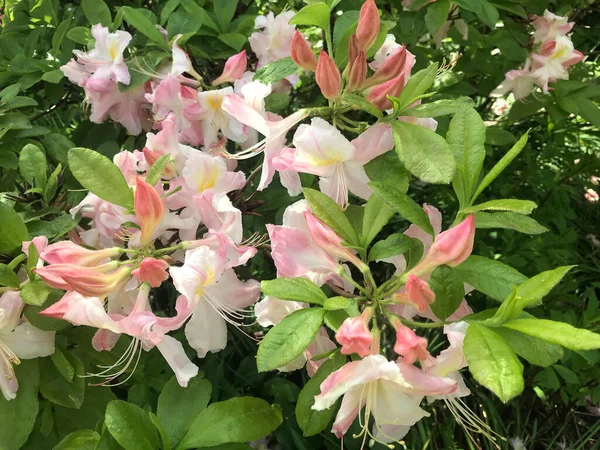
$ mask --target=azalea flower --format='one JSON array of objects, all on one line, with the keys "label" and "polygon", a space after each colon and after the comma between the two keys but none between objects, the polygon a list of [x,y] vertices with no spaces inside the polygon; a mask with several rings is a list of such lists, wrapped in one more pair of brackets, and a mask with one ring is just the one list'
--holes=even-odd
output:
[{"label": "azalea flower", "polygon": [[308,173],[320,176],[319,186],[322,192],[329,196],[340,205],[345,206],[348,202],[348,191],[364,199],[368,199],[372,193],[372,189],[366,184],[370,181],[365,172],[364,165],[378,156],[392,149],[394,145],[390,126],[385,124],[377,124],[371,127],[351,142],[346,139],[339,130],[320,118],[313,118],[310,125],[301,125],[295,133],[293,141],[295,149],[287,149],[273,161],[275,169]]},{"label": "azalea flower", "polygon": [[555,40],[544,43],[540,49],[540,53],[531,55],[533,62],[532,74],[531,75],[542,89],[544,93],[548,93],[548,83],[557,79],[569,79],[568,69],[571,65],[575,64],[583,60],[584,56],[581,52],[575,50],[571,39],[565,36],[557,36]]},{"label": "azalea flower", "polygon": [[530,67],[531,65],[531,60],[528,60],[524,69],[508,71],[505,75],[505,79],[490,95],[494,97],[498,96],[502,96],[512,91],[516,100],[522,99],[530,95],[534,87],[534,79],[532,75]]},{"label": "azalea flower", "polygon": [[260,284],[254,280],[240,282],[232,268],[227,268],[227,257],[212,250],[205,245],[186,252],[184,265],[180,267],[170,267],[170,273],[177,290],[184,295],[190,305],[193,309],[193,313],[185,329],[185,333],[189,344],[197,351],[199,357],[204,358],[208,352],[216,352],[224,349],[227,343],[227,322],[240,327],[244,318],[251,313],[243,310],[256,302],[260,295]]},{"label": "azalea flower", "polygon": [[21,316],[24,304],[18,291],[7,291],[0,296],[0,389],[6,400],[11,400],[17,397],[18,383],[13,366],[20,364],[20,360],[48,356],[54,353],[54,347],[55,331],[43,331],[33,326]]},{"label": "azalea flower", "polygon": [[568,22],[568,17],[559,16],[552,13],[546,9],[542,17],[533,15],[533,20],[532,24],[535,29],[534,38],[534,43],[543,42],[548,40],[552,40],[559,36],[566,36],[571,30],[575,24],[575,22]]},{"label": "azalea flower", "polygon": [[202,121],[202,132],[204,139],[204,146],[208,149],[212,148],[218,141],[218,133],[219,131],[227,138],[237,142],[243,142],[247,138],[244,127],[236,118],[229,113],[222,106],[223,101],[226,96],[233,94],[233,87],[227,87],[222,89],[199,92],[197,94],[198,101],[202,110],[201,117]]},{"label": "azalea flower", "polygon": [[[342,396],[344,397],[331,431],[340,439],[344,436],[354,420],[358,415],[363,430],[358,436],[364,436],[363,446],[369,436],[382,443],[397,441],[403,437],[411,426],[429,414],[423,410],[419,406],[424,395],[443,395],[456,390],[456,384],[450,379],[432,376],[419,371],[415,373],[418,369],[403,363],[399,364],[389,361],[383,355],[370,355],[361,360],[348,363],[327,377],[320,387],[320,394],[315,397],[314,410],[324,410],[330,408]],[[371,415],[375,422],[372,433],[368,428]],[[404,373],[408,373],[411,382],[407,381]]]}]

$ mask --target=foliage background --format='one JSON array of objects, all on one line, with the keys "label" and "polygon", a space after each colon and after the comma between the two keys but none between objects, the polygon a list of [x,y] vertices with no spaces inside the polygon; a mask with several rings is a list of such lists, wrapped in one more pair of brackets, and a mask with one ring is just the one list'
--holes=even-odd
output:
[{"label": "foliage background", "polygon": [[[484,195],[493,197],[531,199],[539,205],[532,217],[549,229],[547,233],[531,236],[508,230],[478,230],[476,254],[506,262],[528,276],[561,265],[578,265],[535,314],[600,331],[600,234],[598,230],[600,203],[591,203],[584,198],[585,189],[594,188],[590,176],[600,176],[600,122],[598,74],[600,3],[592,0],[496,0],[491,2],[503,24],[493,29],[485,23],[495,19],[472,11],[478,0],[460,0],[454,13],[467,21],[470,32],[466,41],[454,27],[439,47],[428,33],[430,5],[416,11],[404,11],[399,0],[379,0],[384,19],[398,24],[390,31],[417,56],[416,71],[432,62],[457,59],[455,67],[439,80],[433,100],[469,95],[488,125],[486,170],[494,164],[518,137],[531,129],[528,147]],[[73,146],[92,148],[109,157],[124,149],[142,148],[145,135],[129,136],[122,126],[109,122],[100,125],[91,123],[82,107],[82,91],[63,78],[58,68],[71,58],[72,50],[86,43],[92,13],[79,3],[54,0],[4,0],[0,44],[0,126],[0,190],[25,220],[30,237],[44,235],[58,239],[77,224],[65,212],[85,195],[67,167],[66,152]],[[600,404],[599,351],[566,352],[559,364],[549,368],[526,367],[527,391],[506,405],[469,382],[469,387],[476,393],[467,400],[472,409],[487,418],[493,429],[510,440],[518,437],[523,444],[503,442],[501,448],[600,449],[600,422],[588,407]],[[264,445],[270,448],[315,450],[340,447],[329,431],[305,439],[294,418],[294,407],[301,386],[307,381],[305,373],[256,373],[255,343],[232,327],[227,349],[195,361],[213,386],[213,402],[241,395],[254,395],[282,405],[285,422]],[[143,355],[136,372],[128,383],[113,389],[88,387],[82,378],[62,390],[52,386],[43,387],[35,427],[23,449],[50,449],[71,431],[99,426],[109,400],[121,398],[154,412],[159,394],[171,375],[156,350]],[[246,47],[256,13],[302,8],[302,1],[220,0],[195,0],[222,20],[215,31],[196,17],[170,19],[165,12],[177,2],[158,0],[107,0],[114,20],[119,21],[118,7],[129,6],[147,9],[150,18],[169,27],[191,33],[186,45],[196,69],[209,80],[220,74],[225,58]],[[529,14],[542,14],[545,8],[574,20],[573,42],[588,58],[571,71],[571,80],[559,82],[548,96],[537,95],[513,104],[501,115],[496,114],[489,93],[503,80],[505,72],[522,64],[531,44],[526,33]],[[476,448],[442,405],[435,406],[431,417],[418,423],[405,440],[407,449],[471,449]],[[264,223],[280,223],[284,208],[295,201],[278,186],[247,200],[239,199],[248,233],[264,230]],[[72,364],[82,374],[97,364],[114,362],[127,344],[122,340],[113,352],[99,354],[90,347],[92,329],[68,328],[59,335],[56,346],[81,362]],[[61,164],[55,192],[46,192],[42,199],[19,174],[19,152],[29,143],[44,149],[51,170]],[[318,89],[311,78],[303,78],[303,84],[288,97],[272,97],[270,108],[286,114],[305,105],[318,105]],[[458,208],[450,187],[419,185],[411,191],[416,201],[435,204],[449,219]],[[262,279],[274,278],[274,268],[267,254],[258,255],[242,275]],[[36,325],[59,329],[65,325],[34,316],[39,308],[28,305],[26,315]],[[360,8],[361,0],[341,0],[334,15],[347,16]],[[173,293],[162,291],[154,292],[155,309],[164,309]],[[45,379],[55,370],[49,357],[38,362]],[[129,27],[135,38],[132,46],[142,48],[147,39]],[[470,300],[475,310],[486,308],[486,299],[475,297]],[[318,32],[304,29],[316,45],[323,45]],[[34,361],[21,364],[18,374],[31,373]],[[22,389],[36,381],[19,374]],[[258,162],[251,160],[242,164],[248,174]],[[441,120],[437,132],[444,135],[449,122]],[[358,448],[356,442],[346,438],[345,449]],[[303,185],[317,184],[310,176],[303,176]],[[493,448],[489,442],[475,438],[483,448]],[[9,255],[1,255],[2,262],[11,261]],[[10,418],[0,417],[3,428]],[[432,330],[430,342],[439,339]]]}]

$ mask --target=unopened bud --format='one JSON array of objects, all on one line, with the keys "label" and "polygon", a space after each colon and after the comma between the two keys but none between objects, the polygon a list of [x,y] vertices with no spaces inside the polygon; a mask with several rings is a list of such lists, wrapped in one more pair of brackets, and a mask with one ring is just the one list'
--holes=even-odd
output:
[{"label": "unopened bud", "polygon": [[223,72],[218,78],[213,81],[212,85],[215,86],[223,83],[235,81],[241,79],[247,67],[247,61],[246,50],[243,51],[231,57],[226,61]]},{"label": "unopened bud", "polygon": [[319,86],[324,97],[328,99],[334,99],[339,98],[341,86],[341,75],[335,63],[326,52],[321,52],[318,59],[316,70],[316,81]]},{"label": "unopened bud", "polygon": [[361,50],[367,51],[375,42],[378,36],[380,27],[380,19],[378,10],[374,0],[367,0],[361,7],[356,33],[357,39]]},{"label": "unopened bud", "polygon": [[316,71],[317,65],[317,60],[309,44],[300,31],[296,30],[291,43],[291,59],[299,66],[310,71]]},{"label": "unopened bud", "polygon": [[396,97],[401,93],[405,83],[405,75],[400,75],[400,76],[374,87],[365,98],[379,109],[383,110],[392,109],[392,102],[387,98],[389,96]]},{"label": "unopened bud", "polygon": [[346,88],[348,92],[352,92],[360,89],[363,85],[366,79],[367,69],[366,54],[364,51],[360,51],[350,67],[350,70],[348,74],[348,82]]}]

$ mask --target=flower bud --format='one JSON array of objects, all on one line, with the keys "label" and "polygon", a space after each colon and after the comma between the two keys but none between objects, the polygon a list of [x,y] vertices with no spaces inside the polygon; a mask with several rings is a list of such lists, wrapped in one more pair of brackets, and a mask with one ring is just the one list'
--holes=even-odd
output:
[{"label": "flower bud", "polygon": [[345,355],[349,355],[355,353],[362,357],[371,354],[371,346],[373,342],[373,336],[368,326],[372,313],[372,309],[367,309],[358,317],[352,317],[345,319],[336,334],[336,340],[342,347],[340,351]]},{"label": "flower bud", "polygon": [[[348,56],[349,66],[351,66],[361,50],[357,39],[356,34],[353,34],[350,39],[349,41],[348,48]],[[352,69],[348,66],[348,70]]]},{"label": "flower bud", "polygon": [[152,235],[156,228],[161,223],[164,213],[164,205],[159,195],[153,187],[138,177],[136,180],[136,187],[134,199],[134,206],[136,218],[138,219],[141,229],[141,237],[140,242],[142,246],[148,245],[152,240]]},{"label": "flower bud", "polygon": [[212,85],[216,86],[223,83],[235,81],[241,79],[243,75],[246,70],[247,65],[247,61],[246,50],[243,51],[231,57],[226,61],[223,72],[218,78],[213,81]]},{"label": "flower bud", "polygon": [[399,303],[405,303],[413,305],[421,314],[429,308],[429,305],[435,301],[435,295],[427,283],[416,276],[410,273],[405,286],[406,294],[394,295],[393,300]]},{"label": "flower bud", "polygon": [[378,10],[374,0],[367,0],[362,6],[360,12],[356,34],[360,49],[365,51],[372,47],[378,37],[380,26],[380,19]]},{"label": "flower bud", "polygon": [[365,98],[379,109],[384,110],[391,109],[392,105],[390,101],[387,97],[389,96],[396,97],[402,92],[405,84],[405,76],[403,74],[395,78],[384,83],[374,87]]},{"label": "flower bud", "polygon": [[[153,166],[159,158],[163,155],[155,151],[150,150],[148,147],[144,147],[142,150],[145,160],[149,168]],[[176,171],[174,166],[172,162],[169,162],[166,166],[164,171],[161,176],[164,178],[171,178],[176,175]]]},{"label": "flower bud", "polygon": [[400,75],[410,71],[412,67],[406,67],[407,59],[407,51],[404,45],[389,56],[385,61],[365,83],[365,88],[377,85],[398,77]]},{"label": "flower bud", "polygon": [[354,60],[350,67],[346,89],[350,92],[358,90],[362,87],[366,79],[367,68],[366,55],[365,51],[360,51],[357,56]]},{"label": "flower bud", "polygon": [[142,260],[139,267],[132,271],[132,275],[136,277],[141,283],[147,282],[151,287],[156,288],[160,286],[163,281],[167,280],[169,276],[166,270],[170,267],[166,261],[148,257]]},{"label": "flower bud", "polygon": [[304,214],[306,219],[308,230],[317,245],[330,255],[341,259],[350,261],[363,272],[367,265],[363,262],[347,248],[342,245],[342,238],[336,234],[333,230],[323,223],[310,212],[306,211]]},{"label": "flower bud", "polygon": [[316,70],[316,81],[319,86],[324,97],[328,99],[334,99],[339,97],[341,86],[341,75],[334,61],[333,62],[326,52],[321,52],[318,59]]},{"label": "flower bud", "polygon": [[85,297],[104,297],[114,290],[130,276],[131,269],[127,267],[122,267],[109,274],[99,273],[93,270],[75,270],[67,271],[61,275],[63,279],[68,285],[70,290],[77,292]]},{"label": "flower bud", "polygon": [[475,222],[474,215],[471,214],[463,221],[454,227],[441,233],[436,237],[425,258],[413,269],[409,272],[417,277],[426,275],[430,273],[437,267],[441,265],[446,265],[452,267],[456,267],[466,260],[473,250],[475,231]]},{"label": "flower bud", "polygon": [[86,267],[94,267],[107,261],[107,259],[119,256],[122,252],[121,248],[114,247],[101,250],[90,250],[80,246],[70,241],[61,241],[50,245],[41,252],[40,256],[47,264],[71,264]]},{"label": "flower bud", "polygon": [[307,70],[315,72],[317,65],[317,60],[309,44],[300,31],[296,30],[292,39],[291,46],[291,58],[297,65]]},{"label": "flower bud", "polygon": [[432,357],[427,350],[428,341],[427,340],[416,335],[416,334],[412,329],[405,326],[398,321],[393,321],[392,324],[396,330],[396,342],[394,346],[394,351],[403,357],[405,363],[412,364],[418,360],[421,361],[425,361]]},{"label": "flower bud", "polygon": [[80,266],[78,265],[65,263],[48,265],[48,266],[37,268],[33,271],[38,275],[50,286],[58,289],[67,290],[74,290],[65,279],[64,275],[72,274],[78,272],[90,277],[111,272],[119,267],[119,263],[116,261],[111,261],[111,262],[97,266],[93,268]]}]

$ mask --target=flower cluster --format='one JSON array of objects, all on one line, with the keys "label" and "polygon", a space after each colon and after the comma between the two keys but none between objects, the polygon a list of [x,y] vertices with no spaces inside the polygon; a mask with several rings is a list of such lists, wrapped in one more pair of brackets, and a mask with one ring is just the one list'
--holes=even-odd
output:
[{"label": "flower cluster", "polygon": [[502,96],[511,91],[517,100],[525,98],[531,94],[535,85],[539,86],[545,94],[549,92],[549,83],[562,79],[569,79],[569,67],[584,60],[584,54],[574,49],[573,42],[568,34],[574,26],[574,22],[569,22],[567,17],[558,16],[546,10],[541,17],[533,16],[532,24],[535,30],[533,37],[533,42],[537,49],[527,60],[523,69],[513,70],[506,73],[506,80],[492,92],[491,96]]}]

